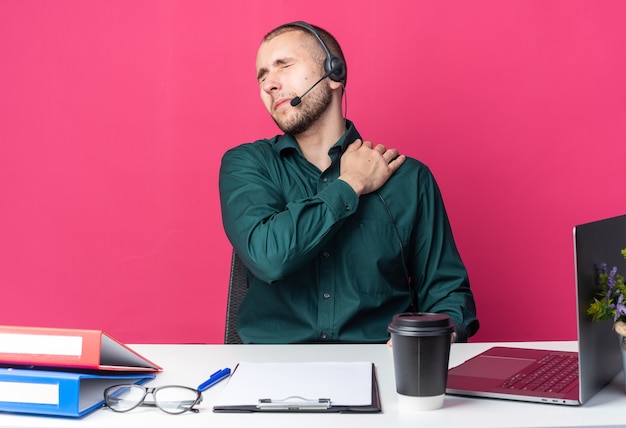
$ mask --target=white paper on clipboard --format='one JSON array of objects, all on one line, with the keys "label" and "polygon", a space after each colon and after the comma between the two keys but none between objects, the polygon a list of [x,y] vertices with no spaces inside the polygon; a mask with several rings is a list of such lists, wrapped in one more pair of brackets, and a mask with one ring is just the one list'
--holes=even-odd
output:
[{"label": "white paper on clipboard", "polygon": [[372,404],[372,362],[267,362],[263,363],[253,362],[240,362],[231,376],[226,386],[214,403],[214,407],[256,406],[260,400],[270,400],[274,401],[330,399],[332,406],[368,406]]}]

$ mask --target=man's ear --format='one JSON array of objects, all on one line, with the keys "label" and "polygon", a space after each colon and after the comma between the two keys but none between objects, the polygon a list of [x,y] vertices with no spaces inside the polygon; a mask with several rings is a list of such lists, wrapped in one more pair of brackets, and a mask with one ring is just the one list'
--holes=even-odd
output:
[{"label": "man's ear", "polygon": [[330,87],[333,91],[340,88],[343,88],[343,82],[340,81],[338,82],[331,79],[327,79],[329,80],[329,85]]}]

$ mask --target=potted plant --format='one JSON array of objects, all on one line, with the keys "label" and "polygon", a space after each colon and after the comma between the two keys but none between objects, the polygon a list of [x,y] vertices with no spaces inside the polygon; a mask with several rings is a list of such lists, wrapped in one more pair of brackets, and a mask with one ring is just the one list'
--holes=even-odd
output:
[{"label": "potted plant", "polygon": [[[626,378],[626,285],[624,282],[625,278],[617,272],[617,267],[615,266],[608,272],[606,263],[603,263],[598,274],[598,280],[599,291],[598,295],[590,305],[587,310],[587,314],[591,316],[594,321],[612,320],[614,329],[619,335],[625,379]],[[626,260],[626,249],[622,249],[621,254]]]},{"label": "potted plant", "polygon": [[[594,321],[613,320],[615,331],[623,337],[626,337],[626,286],[623,276],[617,272],[617,267],[615,266],[608,272],[606,263],[602,263],[598,276],[599,294],[590,305],[587,311]],[[621,254],[626,260],[626,249],[622,249]]]}]

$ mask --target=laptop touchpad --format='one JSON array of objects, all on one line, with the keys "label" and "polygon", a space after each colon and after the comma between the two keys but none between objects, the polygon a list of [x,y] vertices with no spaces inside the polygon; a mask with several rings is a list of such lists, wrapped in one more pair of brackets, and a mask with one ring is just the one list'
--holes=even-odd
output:
[{"label": "laptop touchpad", "polygon": [[506,379],[534,362],[534,360],[529,359],[504,357],[486,356],[480,356],[464,363],[462,366],[453,368],[453,374],[460,376],[467,376],[500,379]]}]

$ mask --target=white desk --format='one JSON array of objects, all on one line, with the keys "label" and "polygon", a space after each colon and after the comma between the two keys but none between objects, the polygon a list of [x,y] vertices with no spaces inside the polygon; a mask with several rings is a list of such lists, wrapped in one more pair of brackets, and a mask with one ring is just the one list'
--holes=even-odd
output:
[{"label": "white desk", "polygon": [[[213,427],[217,428],[240,427],[323,427],[327,428],[353,426],[364,428],[406,427],[417,428],[458,426],[463,428],[480,427],[583,427],[600,426],[609,427],[626,426],[626,397],[623,378],[621,374],[584,406],[564,406],[448,396],[442,409],[419,412],[402,411],[398,408],[393,368],[392,351],[385,345],[130,345],[144,356],[162,366],[164,370],[150,385],[178,384],[196,387],[217,369],[235,366],[238,361],[372,361],[376,364],[383,410],[380,414],[280,414],[272,413],[228,414],[212,412],[212,403],[223,388],[225,381],[203,392],[204,402],[199,406],[200,412],[177,415],[168,415],[155,408],[143,407],[121,415],[106,409],[100,409],[78,420],[0,413],[0,427],[128,427],[139,428],[157,426]],[[454,366],[494,344],[490,343],[472,343],[468,344],[454,344],[451,351],[450,366]],[[576,342],[542,342],[538,343],[504,343],[511,345],[553,349],[576,350]]]}]

